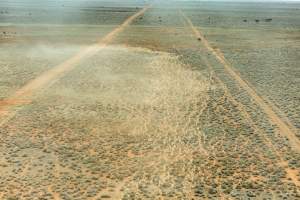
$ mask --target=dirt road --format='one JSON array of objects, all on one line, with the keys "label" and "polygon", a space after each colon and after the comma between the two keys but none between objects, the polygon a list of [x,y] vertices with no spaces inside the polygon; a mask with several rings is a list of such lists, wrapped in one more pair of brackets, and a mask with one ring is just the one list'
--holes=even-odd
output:
[{"label": "dirt road", "polygon": [[17,90],[13,96],[0,102],[0,126],[7,122],[13,115],[13,112],[10,112],[11,107],[18,105],[22,105],[24,102],[28,102],[33,92],[44,87],[48,84],[60,78],[65,74],[70,71],[82,60],[94,55],[106,46],[113,40],[115,36],[121,32],[131,23],[138,17],[144,14],[151,6],[147,6],[138,12],[127,19],[119,26],[112,31],[104,37],[99,39],[98,43],[83,49],[75,55],[70,58],[62,63],[43,73],[37,77],[33,80],[32,80],[21,88]]},{"label": "dirt road", "polygon": [[[13,40],[8,41],[0,47],[8,52],[1,51],[0,90],[3,99],[0,104],[0,199],[63,199],[92,200],[101,199],[124,200],[143,199],[147,200],[176,199],[298,199],[300,195],[300,155],[295,131],[286,123],[290,116],[285,119],[258,91],[258,86],[253,87],[238,72],[220,50],[214,47],[216,42],[226,54],[237,37],[242,47],[235,46],[232,58],[239,56],[253,48],[262,38],[250,35],[258,29],[277,40],[281,37],[288,40],[297,34],[280,34],[277,25],[281,22],[249,22],[239,21],[248,9],[250,13],[257,13],[259,9],[247,8],[245,4],[217,3],[189,1],[168,2],[154,1],[152,8],[141,1],[120,1],[116,7],[115,1],[94,1],[90,4],[74,5],[69,2],[64,5],[55,5],[49,0],[49,4],[63,13],[65,21],[52,25],[54,16],[50,8],[46,19],[39,19],[45,15],[33,9],[31,15],[26,12],[33,6],[23,9],[24,5],[16,6],[20,0],[10,5],[1,13],[9,21],[15,21],[25,14],[30,25],[14,24],[14,29],[9,25],[0,23],[0,29],[17,30]],[[291,44],[284,40],[271,48],[266,47],[265,52],[282,54],[282,48]],[[235,22],[231,28],[224,28],[226,23],[233,22],[222,16],[232,16],[231,11],[236,9]],[[253,67],[242,72],[259,79],[253,71],[262,69]],[[260,14],[270,13],[269,4]],[[275,30],[270,33],[266,26]],[[278,57],[269,57],[278,62]],[[283,6],[276,3],[276,8]],[[242,59],[235,59],[240,64]],[[295,11],[286,10],[290,14]],[[18,77],[23,81],[15,81]],[[297,18],[291,15],[289,19]]]},{"label": "dirt road", "polygon": [[[226,60],[224,56],[221,51],[222,50],[217,50],[212,47],[209,42],[203,35],[199,30],[199,28],[194,26],[190,19],[181,11],[180,12],[181,14],[184,18],[192,30],[196,37],[200,39],[203,44],[216,58],[224,67],[225,69],[232,77],[242,88],[248,92],[248,93],[256,102],[267,115],[274,125],[276,125],[280,131],[280,133],[284,136],[289,139],[289,143],[290,142],[292,147],[299,152],[300,152],[300,142],[296,135],[293,131],[293,129],[286,124],[283,119],[280,118],[275,112],[272,108],[256,91],[244,80],[241,77]],[[279,110],[279,108],[276,109]]]}]

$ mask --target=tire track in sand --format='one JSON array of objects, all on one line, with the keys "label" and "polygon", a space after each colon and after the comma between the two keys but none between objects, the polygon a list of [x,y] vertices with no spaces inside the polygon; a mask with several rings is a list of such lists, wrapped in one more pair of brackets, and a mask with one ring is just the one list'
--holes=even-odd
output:
[{"label": "tire track in sand", "polygon": [[[180,13],[192,30],[195,36],[200,39],[203,44],[208,51],[210,51],[223,66],[226,72],[245,90],[260,107],[267,115],[272,123],[276,125],[282,135],[288,139],[292,147],[295,151],[300,152],[300,142],[293,130],[293,128],[286,124],[283,119],[280,118],[272,108],[272,106],[267,103],[262,97],[258,95],[254,89],[244,80],[241,77],[233,68],[228,62],[225,58],[223,54],[220,50],[215,50],[209,43],[207,39],[203,35],[193,24],[189,18],[180,10]],[[280,110],[278,107],[274,110]],[[290,124],[292,123],[287,123]]]},{"label": "tire track in sand", "polygon": [[40,75],[19,89],[10,97],[1,101],[0,102],[0,127],[12,118],[16,114],[13,112],[11,110],[12,107],[17,106],[24,105],[24,102],[28,103],[28,100],[31,96],[33,92],[44,87],[48,84],[60,78],[68,72],[72,70],[80,61],[89,57],[96,54],[96,53],[104,48],[113,40],[115,36],[121,32],[131,23],[138,17],[146,12],[151,6],[149,5],[142,9],[138,12],[126,19],[122,24],[117,27],[112,31],[102,38],[96,43],[85,48],[81,50],[73,56],[62,63],[54,67],[49,70],[44,72]]},{"label": "tire track in sand", "polygon": [[246,108],[245,105],[237,101],[231,93],[225,84],[214,71],[213,68],[209,62],[205,57],[204,59],[204,63],[208,66],[209,70],[212,74],[212,76],[224,91],[226,96],[232,104],[236,106],[239,111],[245,119],[250,126],[253,127],[254,131],[258,133],[263,140],[265,145],[271,150],[278,159],[277,163],[281,168],[285,170],[286,173],[288,178],[290,178],[293,183],[298,187],[300,187],[300,182],[298,179],[298,171],[299,170],[290,168],[287,161],[283,159],[285,158],[282,154],[274,145],[271,140],[267,135],[263,134],[264,133],[263,129],[257,126],[251,117]]}]

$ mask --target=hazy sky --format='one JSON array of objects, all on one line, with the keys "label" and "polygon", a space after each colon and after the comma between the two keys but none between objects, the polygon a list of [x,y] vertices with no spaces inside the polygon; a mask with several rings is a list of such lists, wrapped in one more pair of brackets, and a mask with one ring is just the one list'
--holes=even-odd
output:
[{"label": "hazy sky", "polygon": [[300,2],[300,0],[174,0],[177,1],[230,1],[243,2],[241,1],[246,2],[292,2],[290,1],[295,2]]}]

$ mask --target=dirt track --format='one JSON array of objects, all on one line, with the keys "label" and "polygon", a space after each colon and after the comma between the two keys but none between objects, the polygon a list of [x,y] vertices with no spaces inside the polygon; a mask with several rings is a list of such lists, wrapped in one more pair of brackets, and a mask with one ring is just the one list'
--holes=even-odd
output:
[{"label": "dirt track", "polygon": [[[257,64],[252,68],[237,68],[242,61],[239,56],[257,56],[255,45],[260,41],[267,42],[254,34],[268,33],[268,39],[277,41],[280,37],[284,38],[270,48],[266,43],[261,43],[260,47],[271,54],[278,53],[277,57],[269,57],[277,63],[285,61],[283,49],[287,45],[291,52],[288,58],[293,58],[292,46],[287,40],[296,33],[282,32],[278,24],[286,22],[284,16],[289,14],[295,18],[294,11],[284,8],[288,13],[281,17],[277,9],[283,9],[281,4],[275,4],[274,9],[278,16],[276,23],[268,22],[256,23],[250,14],[260,12],[261,17],[271,13],[270,5],[261,10],[253,5],[248,8],[246,4],[198,2],[155,3],[151,6],[124,1],[124,5],[119,7],[110,2],[95,2],[91,5],[76,5],[69,3],[63,6],[54,4],[49,4],[58,9],[57,14],[51,9],[41,13],[33,10],[30,15],[26,12],[30,9],[8,3],[2,12],[8,21],[29,20],[30,24],[26,25],[0,23],[0,31],[10,32],[0,42],[1,56],[0,71],[0,108],[0,199],[62,199],[87,200],[110,199],[121,200],[150,199],[297,199],[300,195],[300,162],[298,129],[294,115],[283,117],[286,113],[274,98],[267,101],[258,89],[260,85],[253,85],[253,77],[259,79],[260,84],[265,85],[264,78],[259,75],[262,66],[269,66],[261,60],[252,60],[246,64]],[[240,9],[249,10],[247,22],[242,20],[246,15],[240,15]],[[298,72],[292,66],[297,62],[287,61],[293,72]],[[65,22],[59,21],[61,11]],[[285,79],[279,84],[286,84]]]},{"label": "dirt track", "polygon": [[[269,117],[273,124],[277,125],[279,130],[282,135],[288,138],[293,148],[299,152],[300,152],[300,142],[296,135],[296,134],[292,131],[296,129],[288,126],[275,112],[272,108],[263,98],[264,97],[259,96],[253,88],[244,80],[241,77],[228,63],[225,58],[220,49],[218,49],[218,51],[211,47],[208,40],[203,36],[199,30],[199,28],[195,27],[187,16],[181,11],[180,12],[185,19],[193,31],[196,37],[201,39],[201,41],[204,45],[223,65],[226,70],[238,83],[241,87],[249,93],[249,94],[257,103],[264,111]],[[276,108],[276,110],[281,110],[278,108]]]},{"label": "dirt track", "polygon": [[291,179],[295,185],[300,186],[300,182],[297,178],[297,174],[300,172],[296,169],[291,169],[288,165],[288,163],[284,161],[283,157],[284,157],[276,148],[272,143],[272,141],[265,135],[264,134],[264,130],[263,130],[257,126],[247,111],[246,107],[241,103],[236,100],[232,95],[226,86],[218,76],[214,73],[212,68],[210,64],[206,59],[205,61],[206,63],[209,67],[213,76],[220,85],[221,85],[225,92],[227,97],[228,97],[233,104],[237,106],[242,115],[246,118],[250,126],[257,132],[258,132],[263,139],[265,144],[268,148],[274,152],[278,159],[278,165],[285,169],[289,178],[291,178]]},{"label": "dirt track", "polygon": [[98,44],[95,44],[83,49],[75,55],[70,58],[62,63],[45,72],[39,76],[32,80],[21,88],[11,97],[5,100],[0,101],[0,127],[10,119],[14,115],[9,111],[11,107],[17,105],[22,105],[24,101],[28,102],[30,97],[32,93],[39,89],[44,87],[51,82],[56,80],[62,77],[66,73],[71,70],[82,60],[94,55],[106,46],[113,40],[115,36],[121,32],[134,20],[141,15],[147,11],[151,6],[147,6],[138,12],[127,19],[119,26],[112,31],[104,37],[99,40]]}]

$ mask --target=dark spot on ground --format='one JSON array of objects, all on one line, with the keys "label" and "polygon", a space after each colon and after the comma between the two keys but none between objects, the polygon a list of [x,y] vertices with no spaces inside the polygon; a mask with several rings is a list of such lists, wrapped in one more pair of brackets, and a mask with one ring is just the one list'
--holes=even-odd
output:
[{"label": "dark spot on ground", "polygon": [[265,22],[271,22],[272,20],[272,18],[269,18],[265,19]]}]

